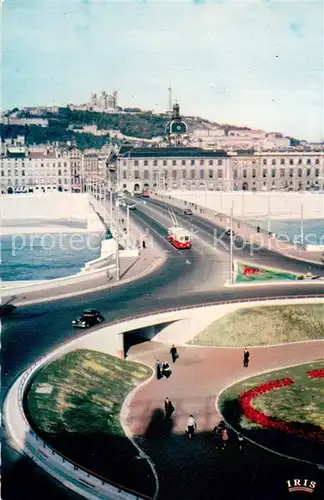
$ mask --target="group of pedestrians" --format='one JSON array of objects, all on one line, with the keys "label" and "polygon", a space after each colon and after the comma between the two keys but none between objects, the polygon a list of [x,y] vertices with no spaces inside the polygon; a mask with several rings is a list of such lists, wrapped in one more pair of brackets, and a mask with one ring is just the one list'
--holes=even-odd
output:
[{"label": "group of pedestrians", "polygon": [[[157,380],[159,380],[163,378],[169,378],[172,372],[170,368],[169,363],[166,361],[161,362],[158,358],[156,361],[156,376]],[[175,363],[179,356],[178,355],[177,348],[173,344],[170,350],[170,352],[171,358],[173,363]]]},{"label": "group of pedestrians", "polygon": [[[213,437],[215,441],[215,445],[216,449],[221,450],[223,450],[227,449],[230,438],[229,436],[229,432],[226,425],[224,421],[221,421],[213,430]],[[243,449],[243,438],[241,434],[237,434],[237,446],[240,451]]]}]

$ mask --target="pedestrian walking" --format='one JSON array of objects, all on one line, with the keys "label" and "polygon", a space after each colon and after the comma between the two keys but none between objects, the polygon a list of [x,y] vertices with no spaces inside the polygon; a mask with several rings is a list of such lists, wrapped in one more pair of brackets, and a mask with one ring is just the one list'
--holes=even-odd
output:
[{"label": "pedestrian walking", "polygon": [[158,358],[156,361],[156,376],[157,380],[160,380],[162,377],[161,368],[161,364]]},{"label": "pedestrian walking", "polygon": [[190,415],[187,422],[186,433],[189,439],[193,439],[195,431],[197,427],[197,425],[193,415]]},{"label": "pedestrian walking", "polygon": [[227,448],[229,438],[227,428],[225,427],[222,431],[222,448],[223,450]]},{"label": "pedestrian walking", "polygon": [[237,445],[239,450],[242,451],[243,449],[243,436],[240,434],[238,434],[237,439]]},{"label": "pedestrian walking", "polygon": [[248,367],[249,363],[249,358],[250,354],[248,350],[247,349],[246,347],[244,350],[243,361],[243,363],[244,367]]},{"label": "pedestrian walking", "polygon": [[172,403],[168,397],[166,397],[164,405],[165,409],[165,418],[164,420],[165,422],[169,420],[171,417],[175,409]]},{"label": "pedestrian walking", "polygon": [[215,445],[216,449],[221,449],[222,447],[222,427],[219,425],[217,425],[213,430],[213,436],[215,440]]},{"label": "pedestrian walking", "polygon": [[175,363],[175,362],[178,357],[177,349],[174,344],[173,346],[172,344],[171,350],[170,348],[170,352],[173,363]]},{"label": "pedestrian walking", "polygon": [[145,240],[143,240],[142,245],[143,249],[147,248],[146,247],[146,243]]}]

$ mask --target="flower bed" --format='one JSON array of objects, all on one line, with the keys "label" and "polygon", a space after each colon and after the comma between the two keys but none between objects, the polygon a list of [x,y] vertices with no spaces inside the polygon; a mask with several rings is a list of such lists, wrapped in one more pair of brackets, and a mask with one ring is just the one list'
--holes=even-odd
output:
[{"label": "flower bed", "polygon": [[[278,380],[267,382],[245,392],[239,396],[239,400],[244,416],[248,419],[264,428],[271,428],[276,429],[304,438],[324,441],[324,432],[320,431],[311,432],[295,428],[290,423],[273,419],[264,413],[254,408],[252,404],[253,401],[256,397],[273,390],[292,385],[295,382],[289,377]],[[324,369],[318,369],[307,372],[308,378],[317,378],[324,377]]]},{"label": "flower bed", "polygon": [[311,379],[322,378],[324,377],[324,369],[320,368],[321,369],[315,369],[307,372],[307,376]]}]

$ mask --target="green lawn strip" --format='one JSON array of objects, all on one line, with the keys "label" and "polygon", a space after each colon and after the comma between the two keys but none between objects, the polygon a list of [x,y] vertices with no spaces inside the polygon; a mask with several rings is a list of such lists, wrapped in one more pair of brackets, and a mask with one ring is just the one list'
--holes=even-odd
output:
[{"label": "green lawn strip", "polygon": [[259,281],[288,280],[296,280],[300,278],[300,275],[293,273],[286,272],[279,269],[273,269],[265,268],[253,265],[246,264],[241,262],[235,262],[235,283],[242,283]]},{"label": "green lawn strip", "polygon": [[324,304],[304,304],[306,305],[278,306],[270,306],[240,309],[234,312],[225,315],[209,325],[206,329],[199,333],[189,344],[205,346],[256,346],[283,343],[306,340],[314,340],[324,338]]},{"label": "green lawn strip", "polygon": [[301,424],[310,431],[316,427],[317,430],[324,429],[324,379],[309,379],[306,374],[310,370],[324,367],[324,361],[320,361],[276,371],[253,377],[237,383],[227,389],[222,394],[219,401],[219,407],[226,420],[238,431],[257,442],[282,453],[312,461],[323,460],[324,452],[324,443],[317,443],[289,435],[284,435],[280,430],[266,429],[244,417],[238,399],[241,394],[250,389],[267,382],[289,377],[294,380],[294,384],[288,387],[284,387],[270,391],[253,399],[252,406],[274,419],[288,422],[299,427]]},{"label": "green lawn strip", "polygon": [[[25,407],[33,428],[45,441],[58,451],[72,460],[107,479],[149,495],[154,492],[154,478],[146,461],[138,459],[136,449],[125,436],[120,423],[120,410],[127,394],[139,384],[151,376],[152,371],[149,367],[132,362],[124,361],[104,353],[84,349],[80,349],[69,353],[40,370],[34,378],[25,398]],[[45,384],[50,393],[38,392],[43,389]],[[143,476],[147,480],[142,484]],[[126,475],[125,469],[130,470]]]}]

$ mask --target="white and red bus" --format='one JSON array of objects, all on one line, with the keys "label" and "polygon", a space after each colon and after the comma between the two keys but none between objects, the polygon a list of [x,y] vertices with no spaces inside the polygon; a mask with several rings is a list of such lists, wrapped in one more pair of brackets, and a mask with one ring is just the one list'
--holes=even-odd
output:
[{"label": "white and red bus", "polygon": [[175,227],[170,227],[168,230],[168,241],[170,241],[176,248],[181,249],[186,249],[191,248],[191,238],[190,233],[186,230],[180,227],[177,227],[173,226]]}]

